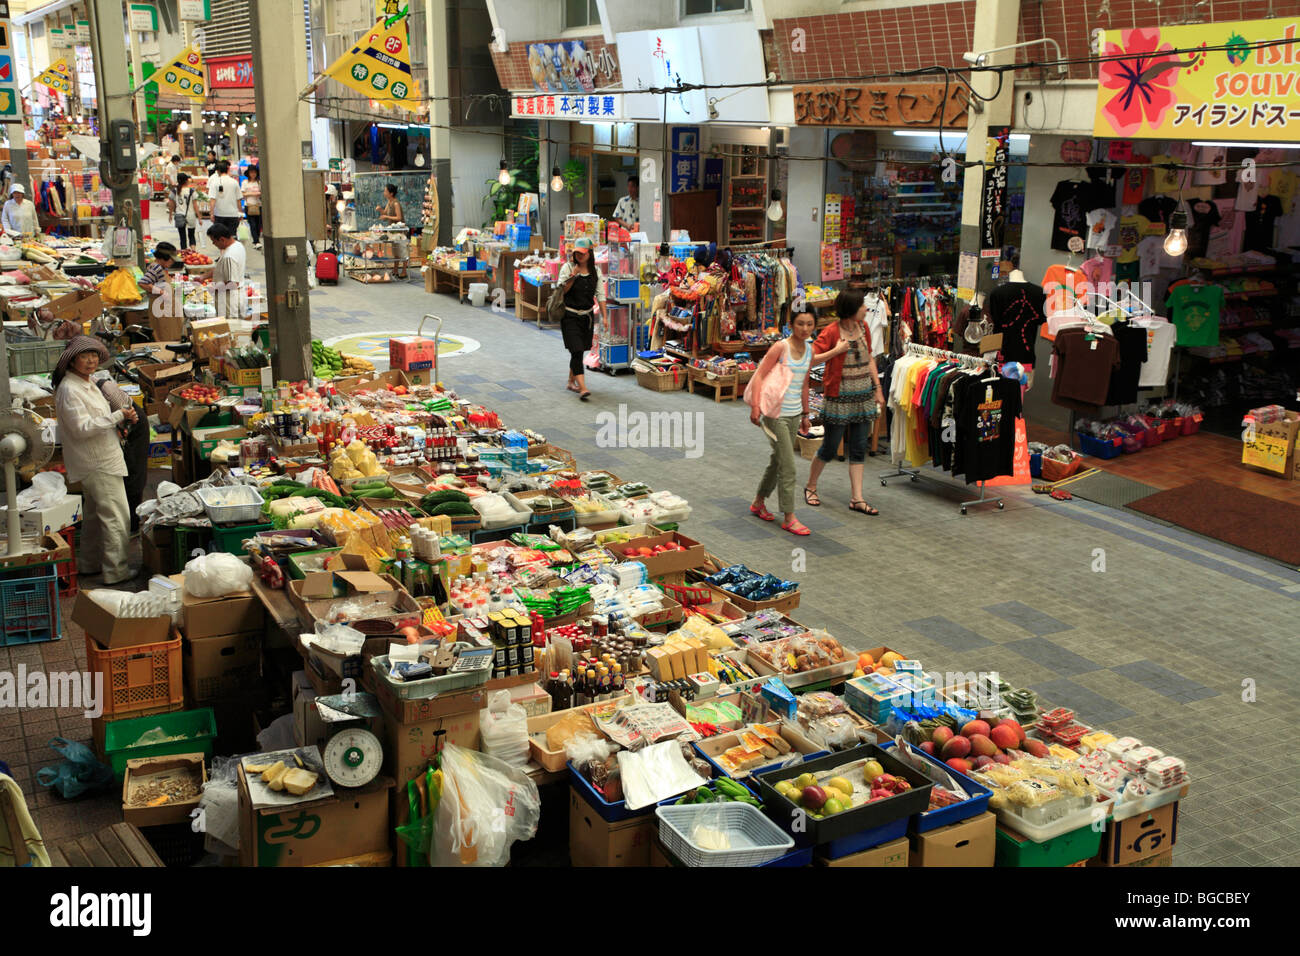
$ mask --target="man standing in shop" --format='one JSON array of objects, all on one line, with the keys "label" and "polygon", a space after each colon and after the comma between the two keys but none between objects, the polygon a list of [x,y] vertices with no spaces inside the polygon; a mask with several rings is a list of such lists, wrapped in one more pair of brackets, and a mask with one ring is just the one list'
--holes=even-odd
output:
[{"label": "man standing in shop", "polygon": [[616,205],[611,220],[618,223],[622,227],[630,231],[635,230],[639,219],[639,181],[635,174],[628,177],[628,194],[620,199]]},{"label": "man standing in shop", "polygon": [[239,224],[242,217],[240,206],[241,196],[241,189],[237,180],[229,174],[229,161],[220,159],[216,165],[216,175],[209,180],[207,191],[212,200],[212,214],[214,223],[225,227],[233,238],[237,236]]},{"label": "man standing in shop", "polygon": [[209,228],[207,234],[220,253],[214,266],[213,279],[217,293],[221,298],[217,305],[217,313],[227,318],[244,318],[245,297],[244,292],[244,281],[246,262],[246,251],[242,243],[236,239],[233,230],[218,222]]}]

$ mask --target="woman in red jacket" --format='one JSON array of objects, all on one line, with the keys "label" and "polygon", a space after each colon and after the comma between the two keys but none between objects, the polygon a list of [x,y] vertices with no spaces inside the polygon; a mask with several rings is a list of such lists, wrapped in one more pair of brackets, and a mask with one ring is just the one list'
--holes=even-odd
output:
[{"label": "woman in red jacket", "polygon": [[873,516],[880,513],[862,498],[862,482],[866,452],[875,418],[884,409],[884,400],[869,334],[864,323],[866,308],[863,293],[846,290],[838,295],[835,304],[838,320],[825,328],[814,342],[814,351],[827,357],[823,378],[824,407],[822,415],[825,433],[816,458],[812,462],[808,484],[804,490],[805,502],[811,506],[820,506],[816,485],[826,464],[832,460],[842,439],[845,443],[851,486],[850,510]]}]

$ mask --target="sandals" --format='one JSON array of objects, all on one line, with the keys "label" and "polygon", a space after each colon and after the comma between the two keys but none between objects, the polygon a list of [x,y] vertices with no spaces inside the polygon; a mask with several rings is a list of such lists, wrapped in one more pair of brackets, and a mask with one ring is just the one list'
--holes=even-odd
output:
[{"label": "sandals", "polygon": [[566,385],[566,389],[576,393],[581,391],[580,390],[575,383],[570,382]]},{"label": "sandals", "polygon": [[1055,489],[1051,491],[1051,497],[1056,500],[1063,501],[1067,501],[1072,500],[1073,496],[1070,492],[1064,489]]},{"label": "sandals", "polygon": [[581,401],[586,402],[591,395],[591,391],[582,391],[579,396]]},{"label": "sandals", "polygon": [[760,518],[765,521],[775,521],[775,516],[767,510],[765,506],[757,506],[751,505],[749,509],[750,513]]},{"label": "sandals", "polygon": [[[870,505],[864,500],[859,499],[850,502],[849,506],[849,510],[854,511],[869,516],[875,516],[879,515],[879,511]],[[860,505],[864,507],[857,507]]]},{"label": "sandals", "polygon": [[807,487],[804,487],[803,492],[806,504],[812,507],[819,507],[821,504],[819,497],[816,491]]},{"label": "sandals", "polygon": [[1054,485],[1041,483],[1037,483],[1033,485],[1031,490],[1036,494],[1049,494],[1053,491]]},{"label": "sandals", "polygon": [[811,535],[811,531],[796,519],[793,519],[789,522],[781,525],[782,529],[792,534],[799,536]]}]

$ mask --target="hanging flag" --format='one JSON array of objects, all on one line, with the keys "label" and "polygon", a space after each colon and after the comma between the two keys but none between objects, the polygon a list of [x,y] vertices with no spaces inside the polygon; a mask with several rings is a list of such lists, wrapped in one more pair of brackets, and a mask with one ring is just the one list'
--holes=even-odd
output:
[{"label": "hanging flag", "polygon": [[410,63],[408,17],[402,16],[378,20],[362,41],[327,70],[324,74],[383,106],[394,106],[413,112],[419,109],[418,86],[412,78]]},{"label": "hanging flag", "polygon": [[67,60],[63,58],[54,63],[38,76],[34,82],[43,84],[59,93],[68,94],[72,91],[72,72]]},{"label": "hanging flag", "polygon": [[205,100],[207,96],[207,87],[206,76],[201,52],[197,44],[193,44],[186,50],[163,67],[155,71],[145,83],[157,82],[160,91],[173,92],[199,100]]}]

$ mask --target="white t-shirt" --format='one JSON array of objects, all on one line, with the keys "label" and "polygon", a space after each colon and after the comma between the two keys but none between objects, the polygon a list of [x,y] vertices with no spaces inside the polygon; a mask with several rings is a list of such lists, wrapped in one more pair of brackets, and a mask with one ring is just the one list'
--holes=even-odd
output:
[{"label": "white t-shirt", "polygon": [[1238,182],[1238,189],[1234,205],[1234,209],[1238,211],[1251,212],[1255,211],[1259,195],[1259,182]]},{"label": "white t-shirt", "polygon": [[1118,218],[1110,209],[1096,209],[1087,213],[1088,236],[1086,246],[1090,249],[1104,249],[1109,243],[1109,238],[1113,227],[1117,224]]},{"label": "white t-shirt", "polygon": [[889,320],[889,308],[886,302],[874,293],[865,296],[866,313],[865,322],[871,338],[873,353],[877,356],[884,354],[885,334]]},{"label": "white t-shirt", "polygon": [[212,212],[213,216],[219,218],[237,218],[241,217],[240,201],[242,197],[239,183],[232,177],[228,175],[216,175],[209,180],[207,192],[213,201]]},{"label": "white t-shirt", "polygon": [[1164,319],[1159,317],[1143,320],[1143,324],[1149,324],[1148,333],[1148,359],[1141,365],[1138,387],[1161,387],[1167,385],[1170,355],[1176,339],[1176,327]]},{"label": "white t-shirt", "polygon": [[[213,275],[214,282],[224,284],[218,287],[218,314],[230,318],[242,318],[245,303],[244,290],[244,281],[246,262],[246,250],[241,242],[235,240],[222,252],[215,264]],[[220,307],[224,301],[224,308]]]}]

